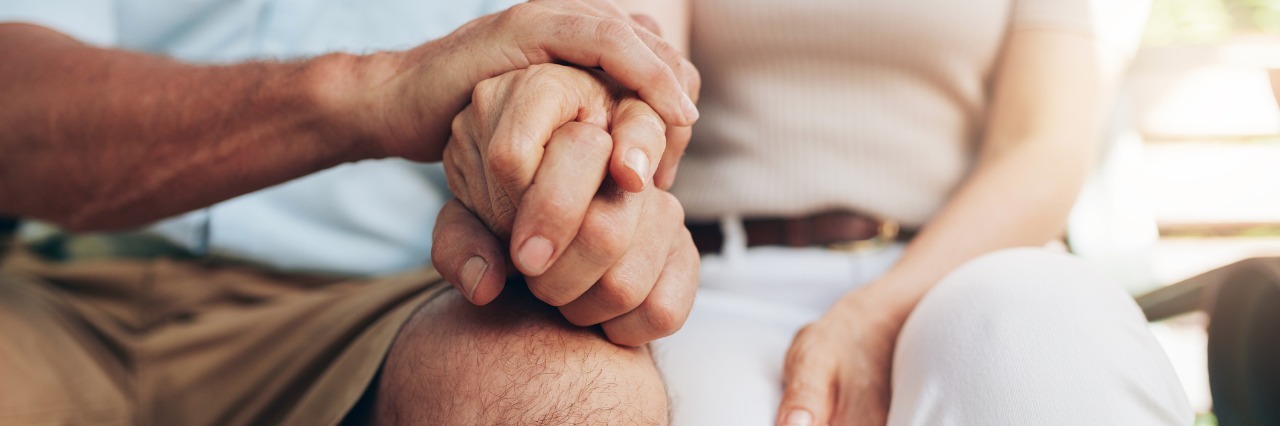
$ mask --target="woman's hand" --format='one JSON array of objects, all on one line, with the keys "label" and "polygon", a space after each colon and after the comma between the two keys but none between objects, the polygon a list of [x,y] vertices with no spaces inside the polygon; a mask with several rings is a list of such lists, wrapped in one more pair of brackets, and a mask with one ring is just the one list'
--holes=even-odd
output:
[{"label": "woman's hand", "polygon": [[899,325],[857,290],[842,299],[817,320],[803,328],[795,337],[786,357],[784,371],[784,394],[777,421],[780,426],[834,425],[884,425],[887,420],[890,397],[890,375],[893,350]]}]

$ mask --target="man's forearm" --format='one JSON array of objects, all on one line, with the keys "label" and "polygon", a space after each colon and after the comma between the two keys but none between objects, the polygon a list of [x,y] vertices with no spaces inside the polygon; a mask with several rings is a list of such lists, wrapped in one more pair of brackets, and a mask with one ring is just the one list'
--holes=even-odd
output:
[{"label": "man's forearm", "polygon": [[452,118],[466,105],[477,82],[532,65],[558,61],[602,69],[651,105],[668,125],[688,128],[698,115],[685,86],[690,77],[676,78],[684,62],[668,44],[633,28],[632,20],[605,0],[534,0],[476,19],[445,37],[406,51],[359,56],[330,55],[299,63],[258,62],[226,66],[195,66],[153,56],[86,46],[53,31],[24,24],[0,24],[0,128],[7,132],[0,136],[0,214],[49,219],[74,229],[105,229],[129,227],[209,204],[344,162],[369,157],[396,156],[418,161],[440,161]]},{"label": "man's forearm", "polygon": [[107,229],[129,227],[200,207],[348,161],[382,155],[355,125],[361,118],[342,115],[353,80],[356,57],[335,55],[294,63],[256,62],[225,66],[198,66],[138,53],[89,47],[45,28],[17,24],[0,25],[0,57],[6,58],[0,69],[0,156],[0,214],[26,216],[50,220],[77,229]]}]

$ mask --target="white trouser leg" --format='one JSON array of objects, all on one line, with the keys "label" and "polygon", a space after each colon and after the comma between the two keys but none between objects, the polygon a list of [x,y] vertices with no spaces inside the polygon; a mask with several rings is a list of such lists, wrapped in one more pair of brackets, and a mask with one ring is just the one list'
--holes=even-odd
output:
[{"label": "white trouser leg", "polygon": [[889,425],[1063,425],[1096,424],[1137,425],[1190,424],[1194,419],[1182,389],[1162,349],[1148,330],[1146,321],[1130,296],[1100,273],[1069,256],[1037,249],[1012,249],[985,255],[962,266],[938,284],[915,309],[900,334],[894,360]]},{"label": "white trouser leg", "polygon": [[773,426],[782,392],[782,370],[784,357],[795,334],[801,327],[815,319],[837,298],[883,272],[898,255],[901,247],[895,247],[875,255],[855,256],[815,249],[758,248],[703,258],[702,281],[692,312],[681,331],[653,344],[655,357],[663,373],[672,397],[674,425],[693,425]]},{"label": "white trouser leg", "polygon": [[682,330],[674,335],[654,343],[654,356],[664,376],[671,396],[674,425],[708,425],[771,426],[781,397],[781,376],[784,356],[796,331],[811,319],[806,311],[784,312],[785,308],[764,304],[716,290],[708,290],[699,294],[696,306]]}]

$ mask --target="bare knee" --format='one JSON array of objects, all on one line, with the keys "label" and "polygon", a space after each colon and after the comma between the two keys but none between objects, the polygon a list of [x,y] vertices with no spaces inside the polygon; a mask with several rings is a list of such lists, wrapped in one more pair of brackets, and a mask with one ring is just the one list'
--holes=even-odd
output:
[{"label": "bare knee", "polygon": [[384,366],[375,401],[375,424],[666,424],[668,412],[665,389],[647,348],[624,348],[609,343],[597,330],[571,326],[555,310],[536,301],[520,285],[509,285],[502,297],[485,307],[474,307],[452,291],[422,307],[403,328]]}]

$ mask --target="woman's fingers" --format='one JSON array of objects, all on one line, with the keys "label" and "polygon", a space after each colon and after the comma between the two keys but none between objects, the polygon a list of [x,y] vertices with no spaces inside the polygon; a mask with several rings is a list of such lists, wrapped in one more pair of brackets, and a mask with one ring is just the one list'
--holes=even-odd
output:
[{"label": "woman's fingers", "polygon": [[653,182],[659,189],[668,190],[673,186],[679,165],[679,162],[690,139],[692,131],[692,127],[676,127],[672,126],[667,128],[667,148],[659,165],[654,175]]},{"label": "woman's fingers", "polygon": [[471,302],[481,306],[488,303],[500,294],[506,276],[505,258],[499,241],[476,216],[455,199],[447,202],[437,217],[433,233],[432,262],[446,280],[461,292]]},{"label": "woman's fingers", "polygon": [[835,393],[837,384],[837,363],[836,354],[821,347],[821,338],[814,335],[814,327],[808,326],[801,330],[797,335],[788,351],[784,367],[784,392],[778,415],[777,424],[781,426],[810,426],[830,424],[835,402]]},{"label": "woman's fingers", "polygon": [[618,102],[613,115],[612,135],[614,144],[612,158],[609,168],[610,174],[622,189],[631,192],[642,192],[652,181],[653,175],[667,148],[666,126],[649,105],[637,98],[629,97]]},{"label": "woman's fingers", "polygon": [[[659,31],[650,30],[644,22],[651,19],[643,15],[632,17],[638,27],[637,33],[667,64],[676,74],[686,94],[696,103],[699,98],[701,86],[701,77],[696,68],[686,59],[684,55],[665,42],[659,35]],[[679,160],[688,146],[692,130],[691,126],[670,125],[666,126],[664,155],[660,157],[650,157],[651,161],[657,160],[656,171],[650,180],[663,190],[670,189],[674,181]]]},{"label": "woman's fingers", "polygon": [[532,183],[525,192],[516,213],[511,242],[513,259],[518,269],[528,276],[538,276],[547,270],[577,235],[584,216],[604,177],[605,171],[614,144],[610,136],[597,126],[576,122],[563,124],[552,136]]}]

